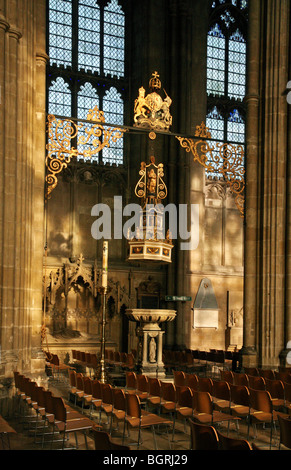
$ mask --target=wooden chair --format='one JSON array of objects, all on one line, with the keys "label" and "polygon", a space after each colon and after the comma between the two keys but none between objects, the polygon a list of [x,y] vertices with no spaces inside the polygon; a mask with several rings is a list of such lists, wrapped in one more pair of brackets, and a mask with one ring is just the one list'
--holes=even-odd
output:
[{"label": "wooden chair", "polygon": [[110,429],[109,435],[110,434],[111,436],[113,429],[113,423],[116,422],[117,426],[117,430],[120,422],[124,424],[126,413],[126,395],[123,389],[117,388],[118,389],[113,389],[113,406],[111,414]]},{"label": "wooden chair", "polygon": [[176,421],[180,419],[184,422],[184,431],[186,434],[186,424],[188,419],[193,416],[193,394],[192,390],[188,387],[184,386],[185,387],[178,387],[177,394],[177,401],[174,415],[173,424],[172,439],[174,442],[175,433]]},{"label": "wooden chair", "polygon": [[137,376],[135,372],[131,371],[127,371],[126,374],[126,389],[129,393],[131,390],[134,394],[137,388]]},{"label": "wooden chair", "polygon": [[218,431],[217,432],[219,440],[219,449],[222,450],[228,450],[233,451],[237,450],[241,451],[246,450],[252,450],[252,448],[250,444],[247,440],[243,439],[239,439],[223,435],[223,434]]},{"label": "wooden chair", "polygon": [[137,374],[136,379],[137,377],[137,387],[135,393],[136,394],[138,395],[140,400],[142,404],[146,404],[149,392],[149,383],[148,378],[146,375],[142,374]]},{"label": "wooden chair", "polygon": [[278,419],[278,412],[274,411],[273,408],[271,396],[268,391],[260,390],[254,390],[250,388],[249,390],[250,394],[250,405],[248,421],[248,440],[249,436],[250,424],[254,424],[255,429],[257,424],[261,424],[270,423],[270,447],[271,449],[272,437],[272,433],[273,427],[275,423]]},{"label": "wooden chair", "polygon": [[214,408],[214,409],[222,412],[226,412],[230,413],[230,406],[231,402],[230,387],[229,383],[225,381],[218,381],[214,380],[213,383],[212,393],[212,397]]},{"label": "wooden chair", "polygon": [[[129,428],[133,428],[138,430],[138,439],[136,443],[138,449],[141,441],[141,430],[145,428],[151,428],[153,434],[155,451],[157,449],[157,445],[155,433],[155,427],[165,425],[168,435],[168,428],[172,423],[168,420],[162,417],[152,413],[142,410],[141,406],[141,402],[138,395],[132,394],[126,394],[126,413],[125,422]],[[124,444],[125,432],[125,427],[124,425],[123,440]],[[170,448],[170,441],[169,446]]]},{"label": "wooden chair", "polygon": [[176,409],[177,396],[177,392],[176,388],[174,384],[170,382],[169,383],[163,382],[162,383],[162,393],[160,407],[160,414],[170,414],[171,417],[173,417]]},{"label": "wooden chair", "polygon": [[53,428],[58,430],[59,434],[63,434],[62,451],[65,447],[65,440],[67,435],[72,432],[75,434],[76,448],[78,448],[77,432],[83,432],[86,446],[87,451],[88,449],[87,437],[86,432],[92,429],[96,425],[92,421],[80,414],[79,416],[75,415],[73,419],[68,419],[66,407],[62,397],[53,397],[54,420],[54,424]]},{"label": "wooden chair", "polygon": [[271,380],[266,378],[265,381],[266,386],[266,390],[270,393],[273,407],[274,410],[284,412],[285,410],[285,394],[284,385],[282,381],[275,379]]},{"label": "wooden chair", "polygon": [[100,411],[102,403],[102,393],[101,384],[99,380],[95,378],[92,382],[92,396],[90,402],[90,412],[89,416],[92,417],[92,412],[93,414],[94,409],[98,411],[99,411],[99,420],[101,412]]},{"label": "wooden chair", "polygon": [[190,430],[190,438],[191,442],[190,449],[193,450],[218,450],[218,446],[219,442],[217,433],[216,429],[212,426],[208,425],[204,425],[196,422],[189,418]]},{"label": "wooden chair", "polygon": [[275,378],[275,374],[273,370],[271,369],[259,369],[259,375],[266,379],[266,378],[270,380],[276,379]]},{"label": "wooden chair", "polygon": [[130,450],[130,446],[123,445],[116,443],[113,441],[108,433],[104,431],[95,429],[92,429],[92,432],[95,446],[95,450],[106,450],[110,451],[119,450],[126,450],[126,451]]},{"label": "wooden chair", "polygon": [[100,421],[99,421],[101,424],[101,412],[103,411],[105,414],[107,418],[107,423],[109,424],[113,407],[113,388],[111,384],[105,384],[101,384],[102,403],[100,409]]},{"label": "wooden chair", "polygon": [[284,417],[280,415],[278,415],[279,426],[280,428],[280,432],[279,449],[280,449],[282,445],[291,450],[291,418],[289,417]]},{"label": "wooden chair", "polygon": [[157,378],[151,378],[150,376],[149,381],[149,392],[146,403],[146,409],[153,408],[157,410],[158,414],[160,413],[160,407],[162,390],[161,381]]},{"label": "wooden chair", "polygon": [[291,415],[291,384],[284,382],[284,389],[285,407],[286,411]]},{"label": "wooden chair", "polygon": [[218,423],[227,421],[229,426],[231,421],[240,420],[237,416],[223,412],[218,411],[214,409],[213,403],[211,395],[207,392],[197,391],[193,391],[193,405],[194,411],[192,420],[202,424],[208,424],[212,426]]},{"label": "wooden chair", "polygon": [[230,384],[230,392],[231,398],[230,413],[234,416],[239,417],[237,418],[248,420],[249,414],[250,393],[247,387],[242,385],[238,385]]},{"label": "wooden chair", "polygon": [[250,376],[259,376],[259,369],[255,367],[244,367],[244,371],[248,376],[252,375]]}]

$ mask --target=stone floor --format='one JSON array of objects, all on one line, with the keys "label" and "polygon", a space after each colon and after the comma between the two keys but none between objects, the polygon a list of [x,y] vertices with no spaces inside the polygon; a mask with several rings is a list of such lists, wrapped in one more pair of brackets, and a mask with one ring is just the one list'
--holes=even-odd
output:
[{"label": "stone floor", "polygon": [[[6,417],[7,422],[15,429],[16,435],[11,434],[10,441],[11,450],[29,450],[46,451],[51,450],[50,443],[43,446],[35,442],[33,431],[29,431],[20,418],[15,415],[10,417]],[[157,435],[157,446],[159,451],[175,451],[180,454],[189,450],[190,438],[190,427],[181,422],[177,422],[174,442],[170,434],[170,442],[166,434]],[[273,436],[271,449],[269,445],[270,428],[265,428],[257,429],[257,436],[254,435],[254,429],[251,428],[249,439],[250,443],[255,442],[260,449],[264,450],[278,450],[279,429],[273,432]],[[68,381],[64,378],[58,379],[48,378],[46,381],[46,387],[50,389],[56,395],[61,396],[67,401],[69,397],[69,386]],[[150,452],[154,451],[154,442],[151,430],[142,430],[142,443],[139,450]],[[238,431],[232,422],[229,429],[229,436],[247,439],[247,426],[244,422],[240,422]],[[135,444],[137,437],[137,432],[131,430],[129,438],[125,444],[130,446],[130,450],[136,450]],[[112,439],[117,443],[122,443],[122,429],[116,429],[112,435]],[[79,433],[78,442],[78,450],[86,450],[84,436]],[[228,430],[226,422],[218,425],[217,429],[221,432],[227,435]],[[95,450],[93,438],[89,433],[87,441],[89,450]],[[108,426],[106,420],[106,416],[102,416],[102,428],[108,431]],[[76,445],[75,439],[73,435],[66,444],[66,446]],[[59,444],[55,443],[52,449],[58,449]],[[98,422],[97,413],[92,419]],[[75,407],[72,402],[68,401],[69,405]],[[84,410],[84,414],[88,414],[89,410]],[[80,407],[75,408],[81,411]]]}]

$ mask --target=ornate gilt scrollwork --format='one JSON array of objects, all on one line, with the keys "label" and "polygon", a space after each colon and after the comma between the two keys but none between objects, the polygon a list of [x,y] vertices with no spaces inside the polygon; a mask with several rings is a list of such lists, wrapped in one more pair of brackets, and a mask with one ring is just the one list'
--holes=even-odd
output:
[{"label": "ornate gilt scrollwork", "polygon": [[208,129],[202,121],[201,126],[197,126],[195,136],[201,139],[197,140],[176,136],[179,141],[182,148],[193,154],[194,160],[201,164],[209,172],[213,172],[217,171],[222,174],[225,181],[227,183],[235,197],[235,202],[242,218],[244,214],[244,192],[245,186],[244,175],[245,171],[244,166],[244,149],[242,145],[235,145],[228,143],[216,143],[212,146],[211,142],[203,139],[211,139],[211,135]]},{"label": "ornate gilt scrollwork", "polygon": [[[110,147],[112,141],[114,144],[118,139],[122,138],[127,129],[123,128],[113,127],[106,126],[103,112],[96,107],[90,110],[87,117],[87,121],[92,121],[92,123],[76,122],[69,119],[57,119],[53,114],[49,115],[47,124],[48,130],[48,138],[46,162],[47,172],[46,180],[47,188],[46,198],[49,199],[52,191],[56,186],[58,181],[57,176],[70,162],[73,157],[81,157],[85,160],[90,159],[100,152],[104,147]],[[72,146],[73,139],[77,139],[76,147]]]}]

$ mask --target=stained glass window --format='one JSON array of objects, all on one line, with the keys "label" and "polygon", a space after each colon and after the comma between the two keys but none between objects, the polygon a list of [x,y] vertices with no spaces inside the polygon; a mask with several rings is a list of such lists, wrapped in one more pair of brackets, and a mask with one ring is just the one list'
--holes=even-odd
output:
[{"label": "stained glass window", "polygon": [[118,77],[122,77],[124,74],[124,48],[125,26],[125,22],[124,15],[120,6],[116,0],[112,0],[104,10],[104,73],[109,73]]},{"label": "stained glass window", "polygon": [[[99,2],[95,0],[48,0],[48,53],[50,58],[48,69],[48,112],[62,117],[86,119],[89,110],[96,106],[105,113],[106,121],[116,125],[123,124],[123,116],[124,110],[122,93],[126,87],[125,74],[125,15],[118,0],[112,0],[105,2]],[[123,162],[123,142],[121,138],[118,144],[114,144],[109,155],[108,150],[101,152],[99,156],[95,161],[106,161],[119,164]]]},{"label": "stained glass window", "polygon": [[100,9],[95,0],[79,0],[78,21],[78,66],[79,70],[83,68],[85,71],[100,72]]},{"label": "stained glass window", "polygon": [[[110,123],[115,123],[120,125],[124,125],[123,118],[124,110],[123,101],[121,96],[116,89],[112,87],[105,95],[103,101],[103,109],[106,122]],[[103,153],[103,163],[122,163],[123,147],[123,138],[116,140],[116,142],[112,142],[111,146],[104,148]]]},{"label": "stained glass window", "polygon": [[52,83],[49,89],[48,94],[48,113],[51,114],[63,116],[71,116],[71,92],[69,86],[62,77],[57,77]]},{"label": "stained glass window", "polygon": [[[207,78],[208,112],[206,118],[206,124],[210,131],[212,140],[208,142],[216,148],[216,144],[230,143],[244,146],[245,140],[245,114],[243,101],[246,91],[246,58],[247,48],[246,39],[247,17],[247,1],[239,0],[214,0],[211,5],[210,24],[207,40]],[[209,177],[222,177],[219,167],[223,162],[219,155],[218,150],[214,150],[213,157],[215,171],[205,175]]]}]

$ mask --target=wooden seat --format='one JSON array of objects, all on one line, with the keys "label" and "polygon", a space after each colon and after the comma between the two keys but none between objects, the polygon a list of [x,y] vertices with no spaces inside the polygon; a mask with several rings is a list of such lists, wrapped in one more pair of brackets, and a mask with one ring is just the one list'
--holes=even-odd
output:
[{"label": "wooden seat", "polygon": [[[141,429],[150,427],[152,430],[155,447],[157,450],[157,445],[155,433],[155,426],[159,426],[165,425],[168,434],[168,426],[171,426],[172,422],[164,418],[155,414],[151,413],[141,409],[141,402],[138,395],[132,394],[126,394],[126,422],[128,427],[138,429],[138,439],[136,443],[138,449],[141,441]],[[125,428],[124,426],[123,443],[125,436]],[[169,445],[170,448],[170,442]]]},{"label": "wooden seat", "polygon": [[249,415],[249,410],[250,396],[249,391],[247,387],[243,385],[238,385],[230,384],[231,403],[230,408],[230,413],[235,416],[241,419],[248,419]]},{"label": "wooden seat", "polygon": [[213,382],[211,378],[207,377],[198,377],[198,390],[200,391],[207,392],[211,395],[212,395],[213,387]]},{"label": "wooden seat", "polygon": [[208,425],[204,425],[196,422],[191,419],[189,419],[190,428],[191,450],[218,450],[218,445],[219,441],[216,429],[212,426]]},{"label": "wooden seat", "polygon": [[175,412],[177,399],[177,391],[175,385],[171,383],[162,382],[162,394],[160,408],[160,413],[163,414],[169,414],[173,416]]},{"label": "wooden seat", "polygon": [[233,421],[240,419],[236,416],[223,412],[218,411],[214,409],[213,403],[211,395],[207,392],[197,391],[193,391],[193,403],[194,410],[193,417],[193,421],[203,424],[207,424],[214,425],[214,424],[226,421],[229,423]]},{"label": "wooden seat", "polygon": [[249,387],[249,382],[247,374],[243,373],[234,372],[233,375],[233,383],[236,385],[243,385]]},{"label": "wooden seat", "polygon": [[191,374],[186,374],[186,386],[187,386],[194,390],[198,390],[198,388],[199,380],[197,375],[193,373],[189,373]]},{"label": "wooden seat", "polygon": [[150,376],[149,381],[149,393],[147,399],[146,405],[147,409],[152,408],[156,409],[158,413],[160,412],[161,396],[162,392],[162,388],[161,381],[157,378],[151,378]]},{"label": "wooden seat", "polygon": [[111,451],[116,450],[130,450],[130,446],[123,445],[116,443],[113,441],[108,433],[104,431],[95,429],[92,429],[92,432],[95,446],[95,450],[107,450]]},{"label": "wooden seat", "polygon": [[260,390],[254,390],[249,387],[250,397],[250,405],[248,427],[248,439],[249,437],[250,424],[254,424],[253,425],[269,423],[270,425],[270,446],[271,448],[272,436],[272,432],[274,424],[278,419],[278,412],[274,411],[273,408],[271,396],[268,391]]},{"label": "wooden seat", "polygon": [[178,370],[174,370],[173,368],[172,374],[173,372],[174,382],[175,385],[177,389],[177,387],[181,387],[186,386],[186,375],[184,371]]},{"label": "wooden seat", "polygon": [[105,414],[107,418],[107,423],[109,423],[111,418],[111,414],[113,410],[113,389],[111,384],[109,384],[105,383],[105,384],[101,383],[102,405],[101,403],[100,412],[100,424],[101,422],[101,412],[103,411]]},{"label": "wooden seat", "polygon": [[76,448],[78,448],[77,433],[82,432],[84,436],[86,447],[88,449],[87,437],[86,432],[96,426],[94,422],[80,414],[76,414],[68,419],[67,410],[65,404],[62,397],[53,397],[54,421],[53,425],[54,429],[57,429],[59,433],[63,434],[62,451],[65,447],[65,439],[68,434],[73,432],[75,435],[76,444]]},{"label": "wooden seat", "polygon": [[283,381],[275,379],[271,380],[266,378],[265,381],[266,386],[266,390],[270,393],[273,407],[274,410],[284,412],[285,410],[285,393]]},{"label": "wooden seat", "polygon": [[280,415],[278,415],[279,426],[280,428],[280,432],[279,449],[280,449],[282,445],[290,450],[291,450],[291,417],[288,416],[284,417]]},{"label": "wooden seat", "polygon": [[[183,386],[185,387],[178,387],[177,394],[177,401],[174,415],[172,439],[174,440],[175,433],[175,429],[176,421],[179,419],[183,420],[185,426],[188,419],[193,416],[193,391],[189,387]],[[186,427],[185,432],[186,434]]]},{"label": "wooden seat", "polygon": [[126,395],[124,391],[124,390],[117,388],[118,389],[113,389],[113,406],[111,414],[110,431],[110,435],[112,434],[113,428],[113,424],[116,423],[118,428],[119,423],[122,422],[125,426],[126,406]]},{"label": "wooden seat", "polygon": [[230,389],[230,385],[225,381],[218,381],[214,380],[213,383],[212,393],[212,397],[214,408],[214,409],[222,412],[226,412],[230,413],[230,406],[231,400]]},{"label": "wooden seat", "polygon": [[221,380],[228,382],[229,384],[233,384],[234,382],[234,373],[232,371],[226,370],[220,370]]},{"label": "wooden seat", "polygon": [[248,450],[252,450],[252,448],[250,444],[247,440],[243,439],[239,439],[227,436],[218,431],[217,431],[219,442],[219,449],[222,450],[228,450],[232,451],[239,450],[237,451]]}]

